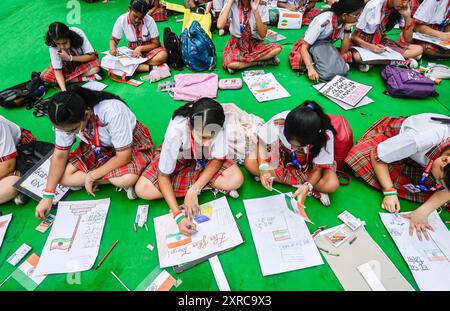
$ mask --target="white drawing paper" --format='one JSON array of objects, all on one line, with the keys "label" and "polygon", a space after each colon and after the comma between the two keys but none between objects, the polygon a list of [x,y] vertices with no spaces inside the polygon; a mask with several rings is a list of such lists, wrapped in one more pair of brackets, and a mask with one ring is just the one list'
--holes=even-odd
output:
[{"label": "white drawing paper", "polygon": [[147,61],[147,58],[141,57],[136,58],[131,56],[132,50],[127,47],[119,47],[117,50],[118,54],[114,56],[106,52],[106,55],[102,58],[101,63],[101,67],[107,70],[112,69],[114,74],[121,76],[125,73],[126,76],[132,76],[139,65]]},{"label": "white drawing paper", "polygon": [[279,12],[279,18],[277,27],[280,29],[300,29],[302,25],[303,13],[298,11],[297,12],[279,8],[278,10]]},{"label": "white drawing paper", "polygon": [[104,227],[107,216],[110,203],[110,199],[100,199],[102,200],[82,201],[67,201],[59,202],[56,217],[51,230],[41,254],[41,258],[36,270],[36,275],[67,273],[85,271],[90,269],[93,265],[97,257]]},{"label": "white drawing paper", "polygon": [[260,102],[262,102],[279,99],[291,96],[281,84],[277,81],[272,73],[257,75],[253,76],[243,77],[244,80],[252,93],[256,98]]},{"label": "white drawing paper", "polygon": [[304,219],[291,211],[288,207],[284,193],[278,195],[256,199],[244,200],[244,203],[262,272],[264,276],[271,275],[305,268],[323,264],[323,261],[307,227]]},{"label": "white drawing paper", "polygon": [[0,216],[0,249],[1,247],[7,230],[13,215],[11,212],[11,214]]},{"label": "white drawing paper", "polygon": [[385,60],[387,61],[391,60],[398,61],[404,61],[405,59],[401,54],[388,47],[386,47],[386,51],[382,53],[376,53],[364,48],[356,46],[353,46],[354,49],[358,51],[361,57],[362,61],[366,62],[373,61],[381,61]]},{"label": "white drawing paper", "polygon": [[267,32],[265,39],[269,41],[270,42],[276,42],[281,41],[285,39],[286,39],[286,37],[272,30],[268,29]]},{"label": "white drawing paper", "polygon": [[376,274],[373,267],[371,266],[370,261],[366,263],[361,265],[357,267],[358,270],[364,278],[365,280],[373,291],[386,291],[386,290],[382,283]]},{"label": "white drawing paper", "polygon": [[413,39],[426,42],[431,43],[440,47],[444,49],[450,49],[450,41],[445,41],[439,38],[432,36],[416,32],[414,32],[413,35]]},{"label": "white drawing paper", "polygon": [[333,79],[325,84],[319,91],[324,96],[338,100],[350,106],[355,107],[365,98],[367,94],[372,88],[372,86],[362,84],[339,75],[336,75]]},{"label": "white drawing paper", "polygon": [[154,218],[158,252],[160,267],[163,268],[178,265],[196,260],[215,253],[225,251],[243,243],[242,237],[232,214],[226,198],[223,197],[205,204],[201,205],[202,214],[194,220],[198,231],[189,237],[180,233],[177,225],[171,213],[158,217]]},{"label": "white drawing paper", "polygon": [[83,87],[94,91],[101,91],[105,89],[108,85],[97,81],[89,81],[83,85]]},{"label": "white drawing paper", "polygon": [[425,238],[421,242],[418,238],[416,232],[414,232],[412,238],[409,234],[409,220],[400,216],[405,213],[398,214],[380,213],[381,220],[386,227],[410,269],[419,287],[423,291],[434,291],[441,290],[446,291],[450,290],[450,262],[447,256],[450,243],[450,233],[441,220],[436,211],[430,215],[428,220],[430,224],[436,231],[431,233],[431,239],[427,241]]},{"label": "white drawing paper", "polygon": [[[336,99],[326,96],[329,99],[337,104],[342,108],[345,110],[348,110],[357,108],[370,104],[374,102],[374,100],[373,100],[367,96],[364,97],[356,106],[352,106],[347,104],[346,103]],[[320,90],[325,84],[326,83],[318,83],[320,84],[316,84],[312,85],[316,90]]]}]

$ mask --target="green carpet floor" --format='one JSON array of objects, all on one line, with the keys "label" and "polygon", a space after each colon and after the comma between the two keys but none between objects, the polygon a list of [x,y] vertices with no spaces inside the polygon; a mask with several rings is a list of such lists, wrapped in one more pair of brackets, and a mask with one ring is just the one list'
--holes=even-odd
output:
[{"label": "green carpet floor", "polygon": [[[441,96],[424,100],[404,99],[394,99],[383,94],[385,87],[379,73],[381,68],[373,68],[369,73],[362,73],[353,67],[348,78],[374,86],[369,95],[376,103],[346,112],[332,102],[320,96],[305,76],[298,76],[289,69],[288,55],[294,43],[303,35],[305,28],[298,30],[279,31],[288,38],[282,42],[281,66],[264,68],[267,72],[271,71],[292,96],[285,99],[263,103],[258,103],[246,86],[236,91],[219,91],[218,100],[223,103],[234,102],[242,108],[267,120],[275,113],[293,108],[307,99],[317,100],[329,114],[343,114],[349,121],[354,131],[355,139],[359,139],[366,129],[375,121],[384,116],[406,116],[426,112],[449,114],[450,82],[446,81],[436,87]],[[92,270],[80,273],[81,284],[68,285],[66,275],[50,275],[36,290],[124,290],[109,272],[114,271],[130,289],[134,289],[158,264],[157,251],[151,252],[144,247],[149,243],[156,245],[152,218],[169,212],[164,200],[150,202],[149,231],[134,232],[133,224],[137,206],[146,202],[142,200],[129,201],[123,192],[117,193],[112,186],[103,186],[96,198],[111,198],[111,204],[99,253],[99,259],[117,239],[121,241],[99,270]],[[49,63],[48,49],[44,42],[44,35],[49,24],[54,21],[66,22],[68,11],[66,5],[73,1],[51,0],[2,0],[0,6],[0,40],[4,54],[0,59],[0,90],[24,81],[32,71],[42,71]],[[267,196],[271,195],[242,168],[245,178],[238,200],[228,199],[234,215],[241,211],[243,215],[237,222],[246,242],[228,253],[219,256],[232,290],[343,290],[341,285],[328,264],[267,277],[262,276],[256,252],[242,200]],[[413,287],[418,289],[409,269],[379,218],[381,194],[353,177],[351,184],[341,188],[331,196],[332,206],[326,208],[312,198],[307,201],[309,217],[318,224],[331,226],[341,224],[336,215],[345,210],[366,221],[367,230]],[[121,96],[132,109],[140,121],[148,126],[156,144],[160,145],[172,112],[183,103],[174,101],[167,94],[157,93],[156,84],[146,83],[137,88],[132,86],[118,84],[106,79],[109,86],[106,90]],[[0,251],[0,283],[15,269],[5,261],[23,242],[33,246],[33,251],[40,255],[48,234],[39,233],[34,228],[40,223],[34,216],[35,201],[20,207],[10,204],[0,206],[2,214],[13,213],[13,218]],[[117,17],[127,10],[128,0],[116,0],[110,3],[81,4],[81,24],[77,26],[82,28],[98,52],[107,50],[112,27]],[[53,141],[54,133],[48,118],[35,118],[30,111],[23,109],[7,110],[0,107],[0,114],[30,130],[41,140]],[[205,262],[179,275],[183,282],[176,290],[218,290],[210,265]],[[217,73],[221,79],[231,76],[221,68],[223,51],[228,36],[219,37],[216,32],[214,36],[218,57]],[[169,22],[157,24],[161,34],[165,25],[170,25],[174,31],[181,32],[181,24],[171,17]],[[10,279],[0,290],[24,290],[15,280]],[[83,190],[70,195],[68,200],[82,200],[90,198]],[[415,209],[419,205],[402,200],[402,209],[406,211]],[[207,202],[215,197],[207,192],[200,197],[200,202]],[[441,212],[442,219],[449,219],[449,213]],[[277,186],[281,190],[290,191],[289,187]],[[308,224],[312,232],[316,228]]]}]

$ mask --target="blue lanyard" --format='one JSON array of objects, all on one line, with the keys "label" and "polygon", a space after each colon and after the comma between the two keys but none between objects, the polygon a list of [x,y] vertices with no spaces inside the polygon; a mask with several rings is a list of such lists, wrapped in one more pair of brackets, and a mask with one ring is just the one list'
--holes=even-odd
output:
[{"label": "blue lanyard", "polygon": [[292,150],[290,151],[290,155],[292,163],[299,169],[304,173],[308,170],[309,166],[309,148],[306,155],[306,159],[305,164],[302,165],[298,160],[296,152]]}]

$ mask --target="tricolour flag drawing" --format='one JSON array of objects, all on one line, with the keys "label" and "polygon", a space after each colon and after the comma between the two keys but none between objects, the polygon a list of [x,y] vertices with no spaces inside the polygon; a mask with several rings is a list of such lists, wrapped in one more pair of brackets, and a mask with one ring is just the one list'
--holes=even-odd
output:
[{"label": "tricolour flag drawing", "polygon": [[165,270],[160,269],[157,265],[154,270],[145,278],[135,290],[136,291],[169,291],[176,283],[175,278],[169,273]]},{"label": "tricolour flag drawing", "polygon": [[167,246],[170,250],[171,249],[185,245],[186,245],[192,242],[192,240],[191,238],[180,233],[175,233],[167,235],[166,236],[166,240]]},{"label": "tricolour flag drawing", "polygon": [[71,239],[67,238],[56,238],[58,239],[54,239],[51,243],[50,250],[67,250],[70,248],[71,244]]},{"label": "tricolour flag drawing", "polygon": [[46,275],[40,276],[35,276],[34,273],[35,270],[39,261],[40,257],[34,253],[25,261],[13,272],[12,277],[24,287],[27,291],[33,291],[37,286],[41,284],[46,277]]}]

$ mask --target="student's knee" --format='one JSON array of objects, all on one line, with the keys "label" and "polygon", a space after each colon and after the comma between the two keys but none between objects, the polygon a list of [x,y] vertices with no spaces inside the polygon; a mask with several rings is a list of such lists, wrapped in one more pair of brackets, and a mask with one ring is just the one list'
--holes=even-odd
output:
[{"label": "student's knee", "polygon": [[228,191],[235,190],[241,187],[244,181],[244,178],[242,173],[237,165],[234,165],[224,171],[223,176],[222,175],[224,183],[220,186],[223,190]]},{"label": "student's knee", "polygon": [[333,193],[337,191],[340,185],[339,180],[336,174],[329,174],[326,179],[325,182],[326,187],[328,191],[326,192],[330,193]]},{"label": "student's knee", "polygon": [[138,197],[142,199],[148,200],[152,200],[162,198],[162,196],[158,189],[146,178],[144,177],[140,177],[135,186],[135,192]]},{"label": "student's knee", "polygon": [[281,53],[282,49],[281,47],[277,47],[279,48],[275,48],[272,52],[271,54],[274,56],[275,56]]},{"label": "student's knee", "polygon": [[100,72],[101,68],[97,66],[93,67],[91,70],[92,74],[96,74],[96,73]]},{"label": "student's knee", "polygon": [[414,44],[411,44],[408,49],[409,51],[409,58],[413,58],[419,56],[423,54],[423,50],[424,51],[422,46]]},{"label": "student's knee", "polygon": [[117,187],[122,188],[129,188],[135,186],[135,185],[139,178],[139,176],[134,174],[128,174],[118,177],[111,178],[109,179],[110,183]]},{"label": "student's knee", "polygon": [[353,51],[352,53],[353,61],[357,63],[361,63],[362,61],[360,54],[357,51]]},{"label": "student's knee", "polygon": [[166,63],[168,59],[168,55],[166,51],[161,51],[148,62],[148,64],[154,65],[157,66],[162,65],[160,64]]},{"label": "student's knee", "polygon": [[72,184],[72,179],[74,174],[78,172],[78,169],[74,166],[72,164],[68,164],[66,167],[65,171],[61,180],[61,184],[67,186]]}]

